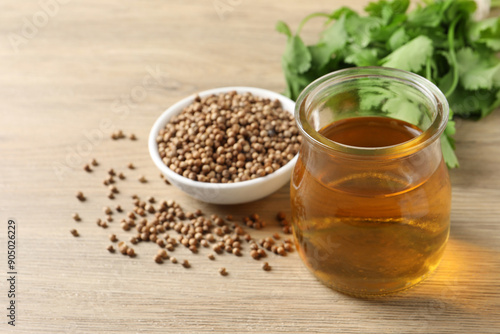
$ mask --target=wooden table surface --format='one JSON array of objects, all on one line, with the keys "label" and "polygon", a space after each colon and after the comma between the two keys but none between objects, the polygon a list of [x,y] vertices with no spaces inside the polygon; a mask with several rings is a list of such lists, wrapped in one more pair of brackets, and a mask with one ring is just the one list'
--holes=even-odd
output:
[{"label": "wooden table surface", "polygon": [[[266,273],[247,253],[241,258],[224,254],[212,262],[207,259],[207,248],[195,255],[181,247],[174,252],[177,258],[191,261],[191,269],[169,263],[158,265],[151,260],[158,247],[148,242],[134,246],[139,256],[132,258],[106,252],[109,232],[127,241],[130,234],[119,229],[118,214],[107,230],[95,226],[96,218],[103,217],[102,206],[119,204],[130,210],[132,194],[175,200],[187,210],[201,209],[207,213],[232,213],[238,218],[258,211],[270,225],[252,236],[268,236],[280,229],[273,218],[278,209],[289,211],[288,187],[258,202],[230,207],[206,205],[163,183],[148,154],[146,140],[150,128],[158,115],[175,101],[200,90],[229,85],[247,85],[282,91],[285,87],[279,63],[286,39],[274,31],[275,22],[281,18],[295,28],[302,17],[313,11],[328,11],[345,4],[360,10],[367,1],[315,1],[143,0],[31,1],[3,0],[0,4],[0,216],[0,260],[0,332],[43,333],[171,332],[176,333],[314,332],[329,333],[500,333],[500,111],[480,122],[458,121],[457,148],[461,168],[451,171],[453,198],[451,237],[441,265],[428,280],[407,292],[377,300],[362,300],[342,295],[323,286],[305,269],[296,252],[282,258],[271,254],[267,260],[274,269]],[[16,327],[7,326],[7,219],[14,218],[17,224],[17,244]],[[109,167],[126,173],[127,179],[118,183],[121,193],[113,201],[106,198],[106,191],[101,183]],[[137,134],[138,140],[111,141],[111,128]],[[92,174],[85,173],[81,167],[93,157],[102,163]],[[83,191],[89,199],[83,203],[74,198],[77,190]],[[217,270],[224,265],[230,274],[222,278]],[[141,173],[150,181],[144,185],[136,180]],[[82,236],[75,238],[68,231],[76,227]],[[83,220],[77,223],[70,216],[77,211]],[[138,167],[134,170],[125,169],[129,161]],[[41,3],[57,4],[42,9]]]}]

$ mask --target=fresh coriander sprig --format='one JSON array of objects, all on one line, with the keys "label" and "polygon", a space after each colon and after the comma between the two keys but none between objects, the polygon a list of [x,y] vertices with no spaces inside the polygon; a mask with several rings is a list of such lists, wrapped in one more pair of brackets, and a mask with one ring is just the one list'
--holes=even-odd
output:
[{"label": "fresh coriander sprig", "polygon": [[[343,7],[331,13],[314,13],[304,17],[295,34],[283,21],[278,22],[276,29],[287,36],[287,43],[282,60],[282,66],[286,82],[286,94],[294,100],[308,84],[317,78],[333,71],[353,66],[386,66],[414,72],[425,77],[437,85],[446,95],[451,107],[450,120],[441,141],[444,158],[449,168],[458,167],[458,162],[454,152],[454,143],[455,125],[451,117],[454,114],[460,117],[478,119],[484,117],[500,106],[500,60],[497,55],[500,50],[500,18],[495,17],[475,22],[471,17],[476,10],[476,3],[471,0],[425,0],[423,4],[408,12],[409,0],[381,0],[367,4],[365,10],[367,15],[363,16],[349,8]],[[318,17],[326,18],[326,22],[317,44],[305,45],[300,36],[301,31],[308,21]],[[492,6],[500,6],[500,0],[492,0]]]}]

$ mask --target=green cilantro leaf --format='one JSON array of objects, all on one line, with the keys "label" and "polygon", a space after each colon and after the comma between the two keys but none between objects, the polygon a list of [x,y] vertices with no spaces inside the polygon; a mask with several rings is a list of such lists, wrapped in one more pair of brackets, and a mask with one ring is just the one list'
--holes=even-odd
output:
[{"label": "green cilantro leaf", "polygon": [[491,18],[481,21],[472,23],[468,33],[468,37],[472,42],[486,45],[489,48],[494,51],[500,51],[500,16],[495,18]]},{"label": "green cilantro leaf", "polygon": [[351,45],[348,50],[348,56],[344,58],[346,63],[353,64],[357,66],[375,66],[378,64],[377,49],[363,48],[357,45]]},{"label": "green cilantro leaf", "polygon": [[289,27],[286,23],[282,21],[278,21],[275,28],[277,31],[287,36],[288,37],[292,37],[292,35],[291,31]]},{"label": "green cilantro leaf", "polygon": [[347,42],[348,37],[347,33],[345,29],[345,22],[346,14],[342,14],[338,20],[334,23],[329,25],[324,31],[318,44],[318,46],[322,47],[321,53],[317,53],[318,65],[319,67],[323,67],[331,58],[332,54],[336,53],[344,48]]},{"label": "green cilantro leaf", "polygon": [[443,134],[441,137],[441,147],[444,159],[449,169],[450,168],[454,168],[459,167],[459,163],[455,153],[454,148],[450,141],[450,140],[447,136]]},{"label": "green cilantro leaf", "polygon": [[388,49],[392,51],[396,50],[397,49],[402,46],[409,41],[410,37],[407,35],[404,27],[402,27],[397,30],[392,35],[387,42]]},{"label": "green cilantro leaf", "polygon": [[495,85],[499,86],[500,80],[500,62],[495,64],[488,58],[481,57],[481,55],[469,48],[463,48],[456,53],[460,78],[460,81],[464,88],[469,90],[490,89]]},{"label": "green cilantro leaf", "polygon": [[298,73],[298,74],[306,72],[310,68],[311,64],[311,55],[308,49],[299,36],[295,35],[288,38],[287,44],[285,50],[283,57],[283,67],[289,71],[293,73]]},{"label": "green cilantro leaf", "polygon": [[419,36],[397,49],[387,56],[386,58],[382,59],[382,65],[386,67],[390,67],[408,71],[418,72],[426,63],[428,58],[432,56],[433,50],[432,40],[425,36]]}]

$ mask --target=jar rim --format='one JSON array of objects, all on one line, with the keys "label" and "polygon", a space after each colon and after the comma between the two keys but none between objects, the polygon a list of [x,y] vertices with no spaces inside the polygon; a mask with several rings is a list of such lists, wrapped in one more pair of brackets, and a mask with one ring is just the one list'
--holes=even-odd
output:
[{"label": "jar rim", "polygon": [[[449,115],[449,106],[445,96],[438,87],[424,77],[411,72],[387,67],[369,66],[371,67],[353,67],[332,72],[321,77],[312,82],[302,91],[297,99],[295,107],[295,118],[299,129],[302,135],[311,142],[324,149],[354,156],[368,156],[372,157],[381,156],[404,156],[421,150],[439,139],[446,127]],[[407,82],[428,97],[436,108],[431,124],[418,136],[402,143],[390,146],[376,147],[360,147],[343,144],[329,139],[320,134],[308,121],[306,113],[307,109],[306,104],[326,88],[344,81],[370,77],[376,77]]]}]

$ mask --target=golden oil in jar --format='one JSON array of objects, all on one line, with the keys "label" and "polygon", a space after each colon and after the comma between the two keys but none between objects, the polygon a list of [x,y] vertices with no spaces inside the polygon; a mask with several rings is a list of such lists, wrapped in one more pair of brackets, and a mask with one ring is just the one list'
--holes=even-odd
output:
[{"label": "golden oil in jar", "polygon": [[[451,189],[447,169],[438,146],[439,155],[429,153],[420,158],[422,167],[409,173],[405,155],[397,158],[393,155],[375,162],[368,156],[354,160],[350,157],[338,156],[334,154],[318,153],[317,149],[305,143],[293,173],[291,189],[293,228],[298,250],[305,264],[323,283],[345,293],[363,296],[384,294],[401,290],[412,286],[424,279],[440,262],[449,233],[449,217],[451,202]],[[419,136],[422,132],[418,127],[400,120],[384,117],[355,117],[333,122],[317,132],[326,138],[344,145],[360,148],[396,147]],[[426,164],[425,159],[430,157],[438,162]]]}]

